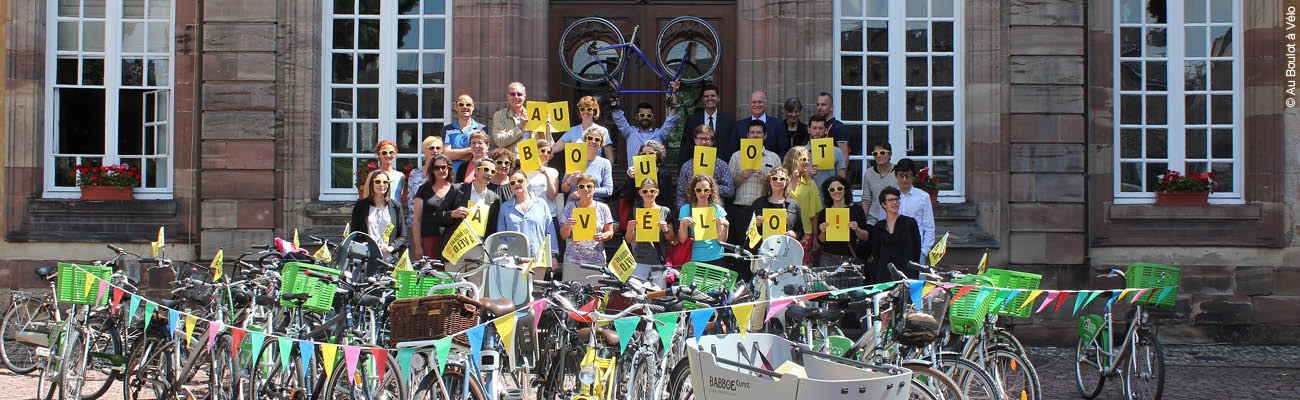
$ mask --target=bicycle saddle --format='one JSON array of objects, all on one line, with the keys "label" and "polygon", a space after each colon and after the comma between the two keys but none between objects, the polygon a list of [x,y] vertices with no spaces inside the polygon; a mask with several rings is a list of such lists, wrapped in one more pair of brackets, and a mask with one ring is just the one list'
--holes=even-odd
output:
[{"label": "bicycle saddle", "polygon": [[36,268],[35,272],[40,278],[47,280],[51,279],[57,272],[57,267],[41,267],[37,269]]},{"label": "bicycle saddle", "polygon": [[282,294],[281,297],[282,301],[287,301],[294,304],[296,306],[300,306],[311,298],[311,294],[307,293],[296,293],[294,294]]},{"label": "bicycle saddle", "polygon": [[799,320],[801,319],[814,320],[818,320],[834,322],[843,317],[845,311],[838,309],[820,309],[803,307],[795,304],[790,304],[785,311],[788,318]]},{"label": "bicycle saddle", "polygon": [[[596,328],[598,334],[601,335],[606,344],[612,346],[618,346],[620,342],[616,331],[607,329]],[[585,341],[589,340],[592,333],[592,327],[585,327],[578,330],[577,334],[580,340]]]},{"label": "bicycle saddle", "polygon": [[516,308],[513,300],[502,298],[481,298],[477,300],[481,306],[481,310],[487,314],[485,317],[492,318],[514,312]]}]

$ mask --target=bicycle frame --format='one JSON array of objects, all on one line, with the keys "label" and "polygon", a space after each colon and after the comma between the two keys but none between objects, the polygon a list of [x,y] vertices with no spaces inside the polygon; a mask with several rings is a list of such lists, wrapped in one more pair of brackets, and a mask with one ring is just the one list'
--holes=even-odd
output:
[{"label": "bicycle frame", "polygon": [[[1112,345],[1109,350],[1098,348],[1098,362],[1104,365],[1098,365],[1103,376],[1114,375],[1125,362],[1130,360],[1129,356],[1136,351],[1138,329],[1144,322],[1147,316],[1141,306],[1136,306],[1133,318],[1129,321],[1124,340],[1119,348],[1113,347],[1113,311],[1108,306],[1104,313],[1105,327],[1104,332],[1099,333],[1097,339],[1099,343],[1111,343]],[[1099,356],[1104,354],[1107,358],[1103,358]]]},{"label": "bicycle frame", "polygon": [[[626,53],[625,49],[629,49],[637,55],[641,60],[666,86],[670,85],[671,81],[680,76],[681,70],[685,63],[679,63],[677,71],[671,77],[667,76],[652,63],[648,59],[639,48],[629,40],[627,43],[618,44],[599,48],[589,48],[589,53],[594,55],[599,52],[609,50],[617,50],[622,52],[625,57]],[[673,92],[670,90],[622,90],[622,81],[620,80],[614,84],[616,93],[635,93],[668,94]],[[620,74],[626,70],[628,63],[624,63],[620,66],[618,71],[608,71],[605,67],[603,63],[598,63],[604,76],[609,77],[615,73]],[[629,38],[635,38],[639,26],[633,28],[633,31]]]}]

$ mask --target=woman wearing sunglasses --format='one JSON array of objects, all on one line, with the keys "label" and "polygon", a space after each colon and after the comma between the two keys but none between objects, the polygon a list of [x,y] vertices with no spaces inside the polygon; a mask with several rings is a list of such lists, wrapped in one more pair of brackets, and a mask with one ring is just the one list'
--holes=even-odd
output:
[{"label": "woman wearing sunglasses", "polygon": [[554,225],[552,221],[553,215],[543,199],[535,198],[529,194],[526,186],[527,178],[522,171],[516,170],[509,175],[508,186],[511,190],[512,196],[503,201],[499,208],[499,216],[496,226],[497,231],[512,231],[519,232],[527,238],[529,253],[535,255],[544,241],[549,241],[549,250],[554,258],[558,248]]},{"label": "woman wearing sunglasses", "polygon": [[866,212],[868,224],[875,224],[876,216],[883,213],[881,204],[876,200],[882,190],[887,187],[900,187],[894,172],[894,166],[891,162],[891,145],[887,142],[879,142],[874,144],[871,154],[875,165],[867,171],[864,176],[863,187],[865,191],[862,201],[862,206]]},{"label": "woman wearing sunglasses", "polygon": [[[632,274],[655,283],[661,287],[665,287],[665,281],[662,274],[654,274],[651,270],[651,266],[660,266],[665,264],[667,252],[671,245],[676,244],[676,232],[672,229],[669,221],[671,210],[667,207],[661,205],[656,201],[661,192],[655,179],[645,178],[636,192],[640,195],[636,201],[636,208],[658,209],[658,221],[654,226],[658,233],[657,240],[646,242],[636,240],[637,224],[641,223],[634,214],[625,224],[625,241],[630,244],[630,249],[636,262],[636,267]],[[649,140],[648,143],[658,143]]]},{"label": "woman wearing sunglasses", "polygon": [[[666,150],[661,142],[654,140],[647,140],[640,145],[637,155],[654,155],[657,169],[656,183],[661,182],[669,182],[662,185],[655,185],[661,187],[658,197],[671,201],[676,198],[674,179],[672,172],[665,165]],[[620,212],[619,219],[625,221],[629,219],[630,212],[633,207],[640,207],[638,201],[641,197],[639,191],[639,187],[633,181],[635,177],[635,165],[626,169],[628,179],[618,190],[621,194],[619,208]]]},{"label": "woman wearing sunglasses", "polygon": [[553,143],[548,139],[542,138],[537,141],[540,169],[536,171],[525,172],[529,176],[527,186],[531,195],[540,199],[544,199],[550,207],[553,214],[558,214],[562,209],[558,183],[559,172],[554,168],[548,166],[548,162],[553,158]]},{"label": "woman wearing sunglasses", "polygon": [[[406,200],[406,210],[414,210],[417,202],[415,198],[416,193],[425,183],[431,175],[430,169],[435,156],[442,154],[443,142],[438,136],[428,136],[422,142],[422,147],[425,163],[419,168],[414,169],[408,173],[406,180],[407,184],[404,190],[408,191],[401,196]],[[413,212],[406,214],[406,225],[409,229],[414,227],[414,218],[417,213]]]},{"label": "woman wearing sunglasses", "polygon": [[454,229],[457,221],[451,218],[450,209],[443,207],[443,203],[455,198],[455,188],[450,179],[451,175],[452,162],[447,156],[439,154],[428,163],[431,179],[421,185],[412,198],[414,202],[412,207],[413,221],[411,229],[413,239],[418,239],[418,245],[413,246],[412,256],[416,260],[424,256],[441,260],[442,243],[445,233],[449,233],[448,228]]},{"label": "woman wearing sunglasses", "polygon": [[351,213],[350,226],[359,231],[364,232],[374,238],[383,256],[387,256],[405,247],[407,239],[403,225],[404,221],[399,203],[393,201],[390,194],[392,181],[384,170],[377,170],[370,173],[367,178],[367,195],[356,202]]},{"label": "woman wearing sunglasses", "polygon": [[[705,175],[696,175],[689,179],[685,196],[689,201],[679,209],[679,219],[678,238],[694,237],[694,226],[710,221],[696,221],[692,216],[692,208],[712,207],[714,211],[714,217],[711,223],[715,228],[718,238],[727,238],[730,231],[725,209],[721,204],[720,195],[713,177]],[[742,274],[748,273],[749,266],[745,265],[741,268],[735,268],[723,255],[723,250],[717,238],[708,240],[694,240],[692,246],[691,261],[703,262],[738,271]]]},{"label": "woman wearing sunglasses", "polygon": [[508,185],[510,176],[517,166],[514,159],[514,153],[507,149],[503,148],[492,149],[488,154],[489,159],[493,161],[496,167],[497,173],[489,178],[488,187],[497,193],[500,197],[505,198],[512,197],[513,190]]},{"label": "woman wearing sunglasses", "polygon": [[823,183],[821,189],[823,202],[828,208],[848,208],[848,218],[849,242],[828,241],[826,237],[829,224],[826,218],[825,208],[815,216],[814,220],[816,224],[816,237],[820,247],[818,267],[835,266],[845,262],[862,263],[866,256],[863,246],[869,237],[865,213],[861,207],[850,207],[854,204],[847,179],[838,175],[830,177]]},{"label": "woman wearing sunglasses", "polygon": [[809,239],[813,233],[812,229],[813,225],[812,217],[823,209],[822,199],[814,177],[816,171],[812,163],[809,148],[802,146],[797,146],[788,151],[784,160],[784,167],[791,175],[790,188],[788,188],[790,195],[800,207],[801,215],[801,222],[805,236],[801,241],[807,250],[805,254],[805,262],[811,264],[811,256],[816,252],[815,242]]},{"label": "woman wearing sunglasses", "polygon": [[[603,243],[614,236],[614,219],[607,204],[595,202],[594,196],[596,188],[595,177],[584,174],[576,179],[576,200],[570,202],[559,215],[563,223],[560,227],[560,237],[566,241],[562,276],[567,280],[595,284],[594,280],[585,279],[587,275],[592,275],[578,266],[583,263],[603,266],[607,263]],[[596,231],[592,240],[573,240],[573,230],[580,224],[592,224]],[[595,209],[594,221],[579,221],[575,215],[575,209]]]},{"label": "woman wearing sunglasses", "polygon": [[592,128],[587,130],[583,137],[586,147],[588,162],[586,171],[565,171],[568,173],[560,189],[567,193],[570,201],[576,198],[579,194],[575,191],[577,179],[584,174],[592,176],[595,180],[596,187],[594,197],[596,201],[605,202],[613,193],[612,165],[609,159],[600,156],[599,152],[603,145],[605,140],[596,129]]},{"label": "woman wearing sunglasses", "polygon": [[603,156],[607,159],[613,160],[614,148],[607,128],[595,123],[595,120],[600,117],[600,108],[598,102],[591,96],[584,96],[577,103],[578,114],[581,120],[580,124],[572,127],[557,140],[554,146],[558,149],[562,149],[565,143],[584,143],[584,134],[591,129],[595,129],[603,139],[604,145],[601,152]]},{"label": "woman wearing sunglasses", "polygon": [[[378,161],[378,170],[384,173],[388,178],[389,182],[388,195],[391,201],[400,203],[403,192],[403,178],[406,176],[395,168],[395,161],[397,157],[397,148],[395,142],[388,140],[383,140],[378,143],[375,150]],[[365,197],[370,193],[369,180],[361,189]]]}]

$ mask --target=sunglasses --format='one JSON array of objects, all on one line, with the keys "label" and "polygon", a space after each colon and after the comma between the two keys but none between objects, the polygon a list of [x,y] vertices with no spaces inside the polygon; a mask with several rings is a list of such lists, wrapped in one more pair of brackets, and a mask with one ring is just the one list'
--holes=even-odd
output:
[{"label": "sunglasses", "polygon": [[642,119],[652,119],[654,115],[653,113],[638,113],[637,116]]},{"label": "sunglasses", "polygon": [[521,92],[510,92],[508,95],[511,97],[521,97],[519,98],[525,97],[525,94]]},{"label": "sunglasses", "polygon": [[657,152],[651,151],[647,152],[641,152],[637,154],[639,155],[657,155]]},{"label": "sunglasses", "polygon": [[696,188],[695,191],[698,194],[708,194],[712,192],[712,188]]},{"label": "sunglasses", "polygon": [[800,163],[806,163],[810,162],[810,158],[808,157],[800,157],[799,159]]},{"label": "sunglasses", "polygon": [[578,184],[577,187],[578,190],[585,190],[592,189],[596,186],[595,185],[594,183],[587,183],[583,184]]},{"label": "sunglasses", "polygon": [[843,186],[834,186],[836,187],[831,187],[827,189],[829,193],[834,193],[845,192],[846,188]]},{"label": "sunglasses", "polygon": [[436,165],[432,167],[436,170],[446,170],[450,167],[447,165]]},{"label": "sunglasses", "polygon": [[425,149],[435,151],[440,151],[442,147],[443,146],[432,145],[434,146],[429,146]]},{"label": "sunglasses", "polygon": [[497,170],[494,168],[492,168],[484,166],[478,166],[477,169],[488,174],[496,174]]},{"label": "sunglasses", "polygon": [[542,148],[538,150],[540,151],[539,152],[543,154],[552,154],[552,150],[549,148]]},{"label": "sunglasses", "polygon": [[891,152],[887,150],[878,150],[873,152],[870,154],[874,157],[886,156],[891,154]]},{"label": "sunglasses", "polygon": [[787,178],[784,176],[771,176],[770,179],[773,182],[786,182]]},{"label": "sunglasses", "polygon": [[376,185],[382,184],[387,185],[390,181],[386,179],[374,179],[376,180],[372,180],[372,183]]},{"label": "sunglasses", "polygon": [[395,155],[397,152],[394,150],[382,150],[378,152],[379,155],[384,156],[388,156]]},{"label": "sunglasses", "polygon": [[527,179],[512,179],[514,180],[510,180],[510,184],[514,186],[521,186],[525,184],[526,180]]},{"label": "sunglasses", "polygon": [[455,106],[465,108],[473,107],[475,103],[471,102],[457,102]]},{"label": "sunglasses", "polygon": [[886,203],[896,203],[900,201],[900,198],[896,197],[890,197],[892,198],[887,198],[883,201]]},{"label": "sunglasses", "polygon": [[597,109],[594,107],[578,107],[579,112],[592,112],[594,113]]},{"label": "sunglasses", "polygon": [[643,195],[651,195],[658,194],[660,190],[656,189],[641,189],[640,192]]},{"label": "sunglasses", "polygon": [[586,136],[585,135],[584,140],[589,143],[601,143],[603,142],[603,138],[598,136]]},{"label": "sunglasses", "polygon": [[502,168],[509,168],[513,163],[513,161],[509,160],[494,160],[495,163]]}]

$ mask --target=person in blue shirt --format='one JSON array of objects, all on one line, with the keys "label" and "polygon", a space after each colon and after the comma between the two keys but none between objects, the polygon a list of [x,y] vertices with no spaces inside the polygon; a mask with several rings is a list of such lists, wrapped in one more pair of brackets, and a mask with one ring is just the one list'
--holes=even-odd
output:
[{"label": "person in blue shirt", "polygon": [[848,135],[846,125],[834,117],[834,110],[833,99],[830,93],[824,92],[820,92],[817,98],[816,107],[817,115],[822,116],[825,120],[826,130],[828,131],[829,137],[833,138],[836,146],[845,155],[852,154],[848,142]]},{"label": "person in blue shirt", "polygon": [[606,128],[594,122],[600,115],[600,110],[598,102],[591,96],[584,96],[577,103],[578,114],[581,119],[581,123],[574,126],[560,137],[554,148],[562,151],[565,143],[583,143],[583,135],[585,131],[594,127],[601,132],[604,139],[604,145],[602,149],[602,153],[605,158],[613,160],[614,150],[613,142]]},{"label": "person in blue shirt", "polygon": [[569,194],[567,198],[576,199],[576,182],[584,173],[595,177],[596,190],[594,195],[597,202],[605,202],[613,193],[612,165],[608,159],[601,157],[598,153],[604,144],[604,139],[594,127],[588,129],[584,135],[583,139],[587,146],[588,165],[584,171],[566,171],[566,176],[559,190]]},{"label": "person in blue shirt", "polygon": [[467,94],[460,94],[455,105],[456,115],[456,120],[449,124],[444,126],[442,139],[445,147],[442,152],[453,160],[454,177],[459,177],[465,175],[464,166],[474,157],[470,148],[470,134],[475,131],[484,131],[488,128],[471,117],[474,111],[474,100]]},{"label": "person in blue shirt", "polygon": [[[620,132],[625,139],[626,159],[626,166],[632,166],[632,157],[638,154],[641,144],[649,140],[654,140],[665,144],[670,132],[676,127],[680,117],[679,112],[671,106],[667,109],[664,123],[658,128],[653,127],[655,108],[649,103],[643,102],[637,105],[636,126],[630,125],[622,108],[614,108],[612,116]],[[669,95],[670,103],[675,101],[676,91],[681,85],[675,81],[670,84],[673,92]]]},{"label": "person in blue shirt", "polygon": [[497,232],[514,231],[522,233],[528,240],[529,255],[536,254],[538,249],[546,238],[550,238],[549,245],[553,260],[558,260],[558,243],[559,239],[556,233],[552,214],[549,206],[544,199],[534,198],[527,190],[527,176],[522,170],[515,170],[509,177],[508,183],[512,193],[513,197],[504,201],[500,207],[497,223]]},{"label": "person in blue shirt", "polygon": [[[690,202],[682,205],[679,210],[679,227],[678,238],[694,237],[694,227],[701,224],[709,224],[715,227],[718,238],[726,238],[729,234],[729,223],[726,218],[726,212],[723,206],[713,177],[705,175],[698,175],[691,178],[688,185]],[[723,250],[717,238],[708,240],[694,240],[692,245],[691,260],[697,262],[703,262],[726,268],[732,269],[731,263],[723,256]],[[702,208],[711,206],[714,210],[714,217],[712,221],[696,221],[692,215],[692,208]],[[743,265],[744,269],[748,269],[748,265]]]}]

